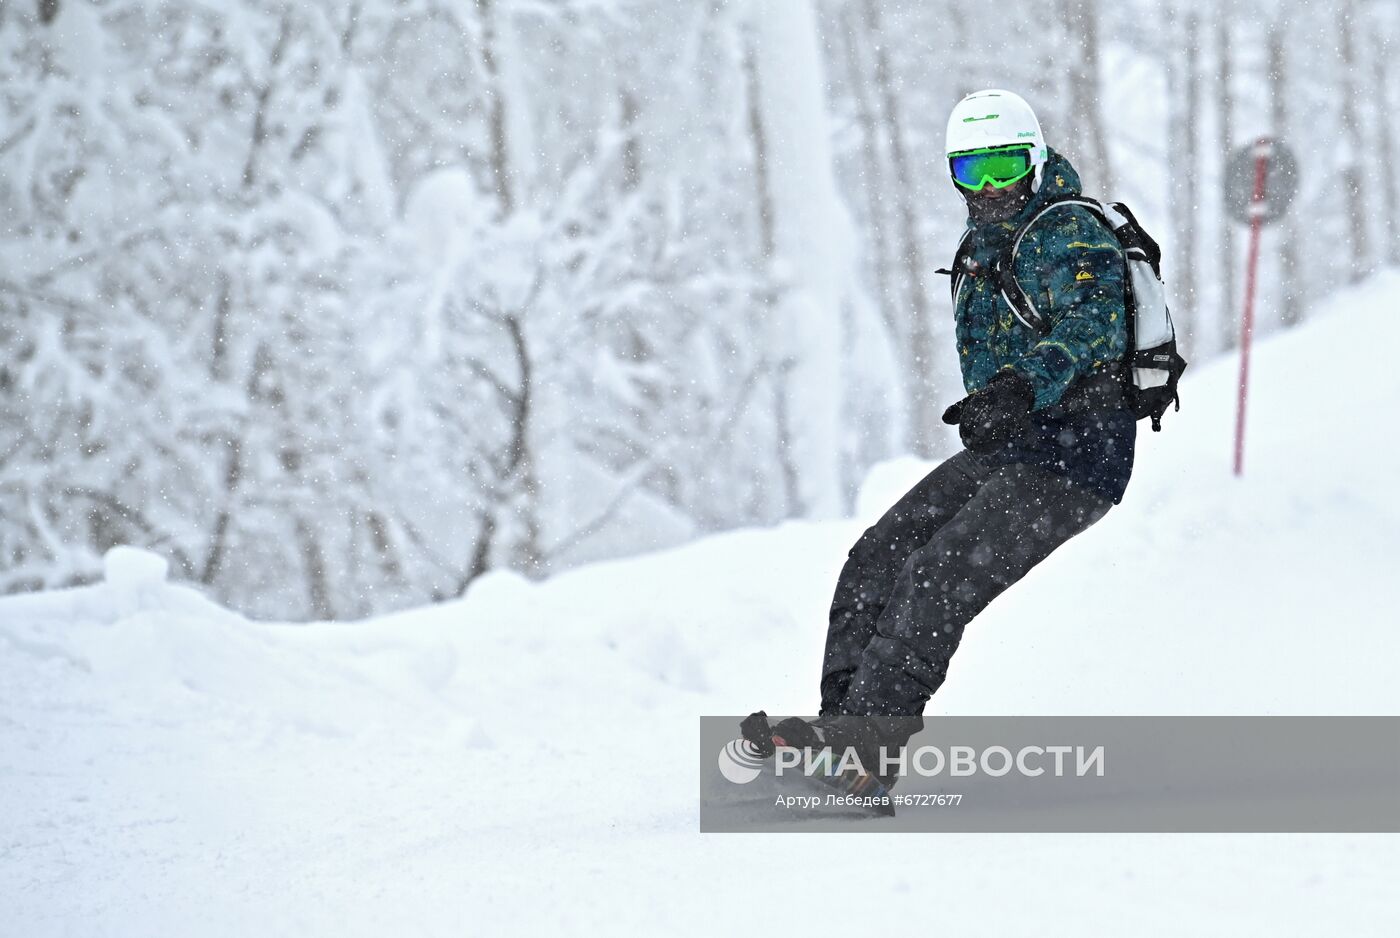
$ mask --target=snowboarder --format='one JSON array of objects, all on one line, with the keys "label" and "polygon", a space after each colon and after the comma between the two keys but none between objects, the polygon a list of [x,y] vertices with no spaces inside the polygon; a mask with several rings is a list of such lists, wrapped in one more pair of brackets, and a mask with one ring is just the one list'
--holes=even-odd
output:
[{"label": "snowboarder", "polygon": [[[957,425],[964,448],[936,467],[869,528],[850,549],[832,601],[821,682],[821,715],[815,722],[787,719],[771,730],[786,745],[854,747],[867,767],[879,747],[899,747],[922,726],[922,710],[944,680],[965,627],[991,601],[1062,544],[1100,520],[1123,497],[1134,459],[1136,419],[1127,398],[1122,361],[1128,346],[1123,252],[1113,234],[1092,212],[1062,205],[1030,226],[1015,255],[1014,276],[1048,322],[1046,331],[1030,330],[1017,318],[994,271],[1015,233],[1049,198],[1081,191],[1079,177],[1065,157],[1046,145],[1036,115],[1021,97],[1006,91],[987,89],[959,101],[948,121],[946,152],[952,181],[967,203],[968,215],[962,277],[955,301],[955,329],[966,397],[946,409],[942,420]],[[767,724],[750,718],[746,735]]]}]

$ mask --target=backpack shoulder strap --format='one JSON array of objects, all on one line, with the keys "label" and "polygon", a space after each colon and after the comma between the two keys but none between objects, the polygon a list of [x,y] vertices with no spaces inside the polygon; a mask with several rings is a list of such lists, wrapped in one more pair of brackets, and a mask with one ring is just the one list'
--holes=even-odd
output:
[{"label": "backpack shoulder strap", "polygon": [[951,268],[939,268],[935,273],[950,276],[950,288],[952,305],[956,308],[957,298],[962,283],[968,272],[967,262],[971,252],[970,243],[971,228],[964,231],[957,247]]},{"label": "backpack shoulder strap", "polygon": [[1096,200],[1086,196],[1067,193],[1051,197],[1029,218],[1016,230],[1007,249],[997,263],[996,276],[1003,296],[1015,316],[1025,326],[1042,334],[1049,333],[1050,324],[1035,308],[1034,304],[1016,279],[1014,270],[1016,257],[1022,241],[1037,221],[1056,208],[1068,205],[1086,208],[1112,230],[1113,226],[1106,216],[1103,205]]}]

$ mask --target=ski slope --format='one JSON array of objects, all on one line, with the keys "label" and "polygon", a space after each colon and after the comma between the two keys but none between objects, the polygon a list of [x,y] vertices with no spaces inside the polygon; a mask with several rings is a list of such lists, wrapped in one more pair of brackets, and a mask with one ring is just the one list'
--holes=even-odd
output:
[{"label": "ski slope", "polygon": [[[462,600],[354,624],[253,624],[164,579],[155,557],[122,549],[110,556],[107,582],[87,588],[0,599],[0,935],[557,934],[725,935],[750,931],[980,935],[1391,935],[1400,933],[1400,839],[1390,836],[698,835],[696,720],[702,714],[813,710],[827,601],[849,543],[930,466],[903,459],[872,472],[854,520],[736,531],[664,552],[582,568],[539,584],[500,572],[478,580]],[[1386,273],[1345,294],[1303,327],[1259,344],[1254,362],[1245,478],[1229,475],[1236,362],[1192,367],[1163,434],[1144,433],[1126,501],[998,600],[972,625],[930,714],[1400,713],[1396,600],[1400,371],[1358,357],[1359,344],[1393,330],[1400,273]]]}]

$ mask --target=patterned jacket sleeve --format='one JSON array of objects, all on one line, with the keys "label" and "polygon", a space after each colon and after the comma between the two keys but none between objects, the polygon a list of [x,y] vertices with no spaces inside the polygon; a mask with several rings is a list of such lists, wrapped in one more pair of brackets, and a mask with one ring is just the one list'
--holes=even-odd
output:
[{"label": "patterned jacket sleeve", "polygon": [[1055,210],[1040,221],[1023,242],[1017,261],[1017,274],[1027,291],[1052,328],[1009,366],[1028,380],[1035,393],[1034,410],[1057,403],[1074,381],[1101,366],[1122,358],[1127,344],[1124,268],[1120,246],[1106,227],[1085,209],[1073,207]]}]

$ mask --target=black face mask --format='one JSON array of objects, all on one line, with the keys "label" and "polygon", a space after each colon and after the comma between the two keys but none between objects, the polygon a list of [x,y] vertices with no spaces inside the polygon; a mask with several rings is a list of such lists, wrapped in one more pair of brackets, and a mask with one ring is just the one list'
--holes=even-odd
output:
[{"label": "black face mask", "polygon": [[985,197],[983,193],[988,190],[975,191],[959,188],[967,204],[970,217],[975,224],[1006,221],[1018,214],[1030,200],[1033,195],[1032,186],[1033,174],[1027,176],[1013,185],[1001,191],[1001,197],[994,199]]}]

